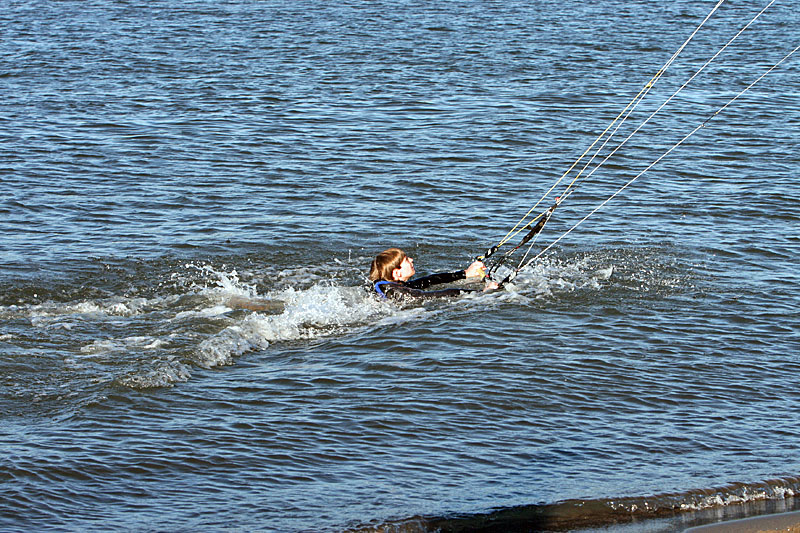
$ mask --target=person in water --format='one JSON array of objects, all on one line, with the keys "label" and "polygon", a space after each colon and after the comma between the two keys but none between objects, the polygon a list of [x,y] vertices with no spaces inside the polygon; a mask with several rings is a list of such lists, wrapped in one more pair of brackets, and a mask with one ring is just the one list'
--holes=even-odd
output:
[{"label": "person in water", "polygon": [[[454,272],[434,274],[413,280],[408,281],[416,272],[414,266],[414,260],[398,248],[390,248],[378,254],[372,262],[369,277],[377,294],[384,298],[389,297],[435,298],[440,297],[457,296],[464,293],[478,291],[461,288],[449,288],[431,291],[425,290],[434,285],[450,283],[469,278],[483,278],[484,263],[477,261],[473,262],[467,269]],[[491,282],[484,287],[484,292],[498,288],[497,283]]]}]

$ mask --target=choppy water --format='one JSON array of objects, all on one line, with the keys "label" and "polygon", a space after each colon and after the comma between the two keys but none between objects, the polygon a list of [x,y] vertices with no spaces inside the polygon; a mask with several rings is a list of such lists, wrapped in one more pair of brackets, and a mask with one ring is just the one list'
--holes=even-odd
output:
[{"label": "choppy water", "polygon": [[[362,287],[373,254],[396,244],[414,256],[420,273],[460,268],[501,237],[583,151],[701,22],[715,2],[353,2],[67,1],[2,2],[0,84],[0,410],[0,527],[4,530],[142,531],[545,530],[627,524],[635,531],[669,531],[725,517],[793,509],[800,486],[798,393],[800,204],[800,103],[798,58],[793,56],[498,293],[402,307],[374,300]],[[537,246],[546,246],[800,43],[800,18],[793,2],[779,1],[555,212]],[[768,2],[724,2],[628,122],[637,125]],[[244,300],[275,302],[260,312],[240,308]]]}]

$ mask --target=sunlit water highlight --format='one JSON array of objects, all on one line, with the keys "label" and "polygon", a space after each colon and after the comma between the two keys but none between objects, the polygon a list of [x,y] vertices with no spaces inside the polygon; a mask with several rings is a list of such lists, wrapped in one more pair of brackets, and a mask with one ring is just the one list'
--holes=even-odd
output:
[{"label": "sunlit water highlight", "polygon": [[[797,180],[800,113],[797,59],[788,62],[499,292],[418,304],[382,302],[365,290],[366,269],[374,253],[394,244],[409,251],[421,274],[464,267],[508,230],[646,82],[712,7],[710,2],[488,2],[483,4],[155,2],[142,6],[101,0],[90,2],[10,2],[2,12],[2,90],[0,240],[1,529],[6,530],[250,530],[275,531],[561,530],[678,531],[689,525],[749,514],[795,509],[798,489],[797,353],[800,347],[797,260],[800,247]],[[666,111],[559,207],[536,246],[546,246],[797,44],[799,17],[789,2],[778,2]],[[636,125],[763,6],[750,2],[724,4],[632,119]]]}]

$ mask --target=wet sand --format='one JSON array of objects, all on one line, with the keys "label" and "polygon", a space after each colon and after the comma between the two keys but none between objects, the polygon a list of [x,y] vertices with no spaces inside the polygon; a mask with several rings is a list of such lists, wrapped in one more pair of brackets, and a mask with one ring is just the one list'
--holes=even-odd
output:
[{"label": "wet sand", "polygon": [[684,533],[796,533],[800,533],[800,511],[755,517],[717,523],[686,529]]}]

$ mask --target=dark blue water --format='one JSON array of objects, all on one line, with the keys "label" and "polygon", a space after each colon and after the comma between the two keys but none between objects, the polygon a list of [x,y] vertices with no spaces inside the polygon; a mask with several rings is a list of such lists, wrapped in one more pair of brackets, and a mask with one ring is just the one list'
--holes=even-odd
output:
[{"label": "dark blue water", "polygon": [[[222,531],[473,531],[572,530],[679,531],[686,526],[738,516],[794,509],[800,485],[798,391],[800,336],[799,62],[791,56],[585,222],[565,233],[800,44],[795,4],[777,0],[710,65],[557,208],[528,257],[557,242],[500,292],[404,306],[380,301],[363,290],[369,263],[378,251],[398,245],[414,257],[419,274],[463,268],[503,237],[587,148],[713,10],[717,2],[255,2],[3,1],[0,15],[0,430],[0,529],[11,531]],[[595,161],[600,161],[770,2],[723,2]]]}]

